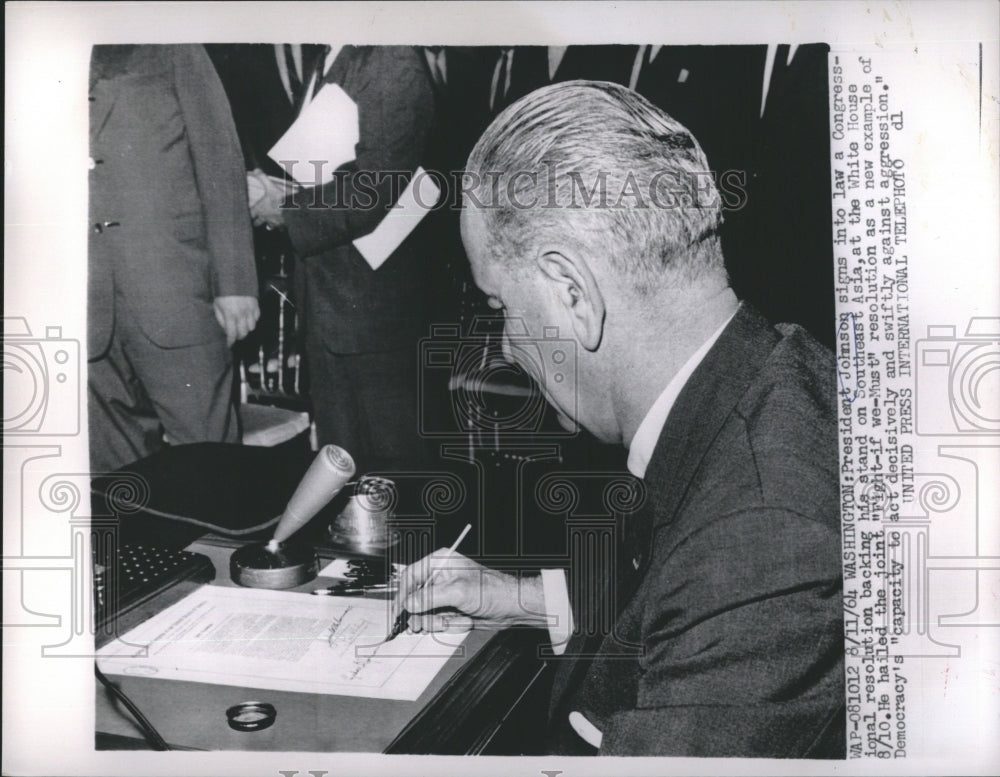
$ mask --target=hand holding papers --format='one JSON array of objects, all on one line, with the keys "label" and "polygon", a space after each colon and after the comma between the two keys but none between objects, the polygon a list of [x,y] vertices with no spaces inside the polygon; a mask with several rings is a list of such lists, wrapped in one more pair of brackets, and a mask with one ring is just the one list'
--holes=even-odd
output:
[{"label": "hand holding papers", "polygon": [[[273,160],[284,167],[300,186],[307,187],[323,186],[334,181],[336,171],[356,158],[356,147],[360,141],[359,114],[357,105],[338,84],[327,83],[303,109],[294,123],[268,153]],[[440,193],[439,186],[419,167],[395,204],[372,232],[353,241],[354,246],[373,270],[377,270],[403,242],[427,213],[436,206]],[[265,224],[270,228],[281,226],[283,221],[276,195],[280,189],[267,185],[276,181],[260,174],[254,186],[255,193],[261,183],[265,192],[256,203],[250,200],[255,224]],[[372,177],[385,198],[385,187],[379,185],[381,173],[393,174],[397,171],[359,170],[364,175]],[[338,195],[339,208],[372,207],[370,203],[364,206],[353,203],[342,190]]]},{"label": "hand holding papers", "polygon": [[426,215],[437,204],[440,193],[440,189],[431,177],[421,168],[417,168],[410,182],[393,207],[370,234],[352,241],[355,247],[373,270],[377,270],[402,243]]}]

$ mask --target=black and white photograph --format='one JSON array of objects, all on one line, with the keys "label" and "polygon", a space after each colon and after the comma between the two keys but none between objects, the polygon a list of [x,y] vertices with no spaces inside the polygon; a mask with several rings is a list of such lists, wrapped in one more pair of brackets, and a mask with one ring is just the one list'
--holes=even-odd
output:
[{"label": "black and white photograph", "polygon": [[[995,466],[1000,466],[1000,247],[997,242],[997,6],[969,1],[963,21],[934,3],[228,3],[7,6],[24,38],[8,45],[8,138],[4,352],[4,670],[46,676],[4,685],[5,774],[379,774],[391,769],[512,773],[875,773],[889,760],[898,773],[989,773],[998,765],[1000,584]],[[35,721],[52,704],[70,717],[74,753],[51,753]],[[32,41],[49,42],[63,64],[23,80]],[[64,210],[40,186],[56,160],[71,159]]]}]

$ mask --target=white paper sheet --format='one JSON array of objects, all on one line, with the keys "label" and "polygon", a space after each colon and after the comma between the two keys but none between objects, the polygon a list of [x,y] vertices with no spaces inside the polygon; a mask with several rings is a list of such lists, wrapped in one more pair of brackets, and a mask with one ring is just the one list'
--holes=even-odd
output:
[{"label": "white paper sheet", "polygon": [[404,635],[380,645],[389,627],[388,601],[374,599],[312,596],[308,594],[206,585],[98,651],[98,665],[107,674],[153,676],[161,678],[279,690],[416,701],[463,639],[466,634]]},{"label": "white paper sheet", "polygon": [[319,572],[319,577],[324,577],[340,579],[345,579],[348,577],[349,565],[348,559],[338,559],[333,560]]},{"label": "white paper sheet", "polygon": [[[317,179],[324,184],[330,182],[336,169],[355,158],[355,148],[359,140],[358,108],[354,102],[338,84],[326,84],[314,98],[304,107],[296,120],[267,154],[277,163],[296,162],[288,172],[300,183],[307,186],[316,185]],[[318,175],[314,161],[323,163]]]},{"label": "white paper sheet", "polygon": [[410,181],[394,206],[383,218],[375,229],[367,235],[353,241],[353,244],[373,270],[377,270],[402,243],[437,203],[440,193],[440,189],[435,182],[422,168],[418,167]]}]

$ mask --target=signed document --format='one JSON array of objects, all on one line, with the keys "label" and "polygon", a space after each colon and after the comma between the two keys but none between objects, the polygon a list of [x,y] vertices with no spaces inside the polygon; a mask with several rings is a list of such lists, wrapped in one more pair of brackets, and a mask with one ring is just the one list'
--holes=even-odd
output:
[{"label": "signed document", "polygon": [[305,594],[206,585],[101,649],[97,657],[100,668],[108,674],[143,676],[277,690],[412,701],[418,698],[462,641],[466,634],[430,635],[403,634],[388,643],[382,643],[390,626],[387,600],[313,596]]}]

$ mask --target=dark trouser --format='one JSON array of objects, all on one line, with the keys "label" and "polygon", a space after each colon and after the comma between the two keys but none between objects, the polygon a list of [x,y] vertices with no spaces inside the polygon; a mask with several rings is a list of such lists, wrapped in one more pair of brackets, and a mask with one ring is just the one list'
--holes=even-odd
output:
[{"label": "dark trouser", "polygon": [[232,403],[232,357],[220,328],[218,338],[205,344],[169,349],[161,348],[148,339],[135,322],[119,315],[108,351],[88,364],[88,402],[91,472],[112,471],[164,448],[164,434],[171,445],[201,442],[239,442],[239,429],[236,411]]},{"label": "dark trouser", "polygon": [[310,392],[319,445],[333,443],[346,449],[356,461],[359,475],[373,469],[412,469],[426,466],[426,448],[419,432],[418,415],[417,346],[375,353],[345,354],[334,353],[314,341],[307,341],[310,375]]}]

